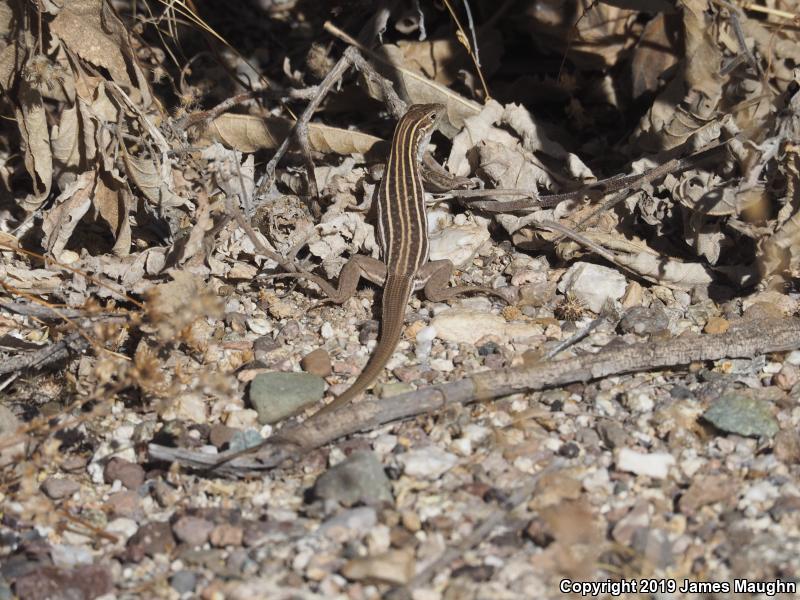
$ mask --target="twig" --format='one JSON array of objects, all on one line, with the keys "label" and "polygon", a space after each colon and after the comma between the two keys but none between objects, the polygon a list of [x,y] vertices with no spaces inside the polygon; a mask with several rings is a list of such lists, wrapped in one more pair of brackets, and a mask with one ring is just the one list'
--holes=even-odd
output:
[{"label": "twig", "polygon": [[70,333],[61,340],[38,350],[15,356],[0,362],[0,375],[16,372],[25,369],[40,369],[66,358],[72,353],[81,353],[90,347],[90,343],[80,332],[76,331]]},{"label": "twig", "polygon": [[596,353],[548,363],[481,372],[455,382],[425,388],[394,397],[389,402],[370,399],[312,418],[303,423],[285,426],[246,456],[237,451],[214,456],[152,444],[148,447],[152,459],[174,460],[196,468],[211,468],[220,473],[240,476],[249,472],[274,468],[290,458],[297,458],[307,451],[359,431],[375,429],[386,423],[442,410],[445,406],[491,399],[518,393],[588,381],[614,375],[686,365],[693,362],[738,357],[747,357],[773,352],[787,351],[800,347],[800,318],[745,321],[735,324],[725,333],[717,335],[686,335],[670,340],[633,344],[621,348],[605,349]]}]

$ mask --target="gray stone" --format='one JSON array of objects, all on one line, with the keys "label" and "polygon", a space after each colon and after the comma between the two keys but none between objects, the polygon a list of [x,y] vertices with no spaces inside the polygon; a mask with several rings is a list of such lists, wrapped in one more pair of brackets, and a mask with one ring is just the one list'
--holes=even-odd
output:
[{"label": "gray stone", "polygon": [[314,487],[314,493],[316,497],[327,500],[334,500],[348,507],[360,502],[366,504],[378,504],[384,502],[393,502],[391,484],[378,457],[371,451],[359,451],[352,454],[349,458],[322,474],[316,481]]},{"label": "gray stone", "polygon": [[176,521],[172,526],[172,532],[178,540],[192,546],[200,546],[207,542],[210,534],[214,527],[213,523],[205,519],[193,516],[183,516]]},{"label": "gray stone", "polygon": [[251,383],[249,390],[249,401],[258,414],[259,422],[263,424],[270,424],[278,422],[296,413],[303,408],[320,400],[324,394],[325,383],[320,377],[306,373],[294,373],[272,372],[257,375]]},{"label": "gray stone", "polygon": [[171,587],[181,594],[186,593],[193,592],[197,584],[197,575],[191,571],[183,570],[177,572],[170,577],[170,583]]},{"label": "gray stone", "polygon": [[50,550],[51,557],[54,564],[59,567],[70,568],[80,565],[87,565],[93,563],[93,556],[91,551],[88,547],[62,544],[53,544]]},{"label": "gray stone", "polygon": [[238,430],[234,433],[229,442],[228,449],[231,451],[241,451],[256,446],[265,440],[255,429],[247,429],[243,431]]},{"label": "gray stone", "polygon": [[654,305],[650,307],[635,306],[627,311],[621,320],[619,326],[622,331],[626,333],[633,333],[640,335],[651,334],[665,330],[669,327],[669,319],[662,306]]},{"label": "gray stone", "polygon": [[761,400],[742,394],[733,392],[725,395],[714,403],[703,415],[704,419],[723,431],[749,437],[766,437],[770,438],[778,432],[779,426],[769,404]]}]

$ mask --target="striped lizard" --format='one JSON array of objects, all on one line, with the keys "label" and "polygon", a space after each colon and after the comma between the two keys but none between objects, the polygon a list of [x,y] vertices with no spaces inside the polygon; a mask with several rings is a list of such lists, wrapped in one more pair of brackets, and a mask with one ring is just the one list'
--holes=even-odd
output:
[{"label": "striped lizard", "polygon": [[317,284],[332,302],[341,304],[354,295],[361,277],[383,286],[381,325],[378,343],[366,366],[351,386],[314,415],[324,414],[358,397],[378,378],[394,351],[401,336],[407,304],[413,291],[421,289],[430,301],[442,301],[463,293],[480,292],[492,294],[505,299],[500,292],[477,286],[447,287],[454,267],[450,260],[429,261],[429,239],[420,164],[430,138],[444,114],[445,106],[438,104],[417,104],[410,107],[400,119],[394,132],[389,157],[378,192],[377,205],[377,234],[382,260],[363,255],[355,255],[342,267],[337,287],[315,274],[304,272],[279,274],[277,278],[302,278]]}]

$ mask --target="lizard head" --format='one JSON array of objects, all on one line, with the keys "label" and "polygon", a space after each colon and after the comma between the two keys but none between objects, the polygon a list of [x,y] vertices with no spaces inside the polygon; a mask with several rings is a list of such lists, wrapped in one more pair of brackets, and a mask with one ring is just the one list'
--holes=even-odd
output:
[{"label": "lizard head", "polygon": [[396,135],[401,134],[405,137],[406,142],[410,142],[416,153],[417,161],[421,160],[422,155],[432,134],[445,114],[446,108],[443,104],[415,104],[410,106],[397,125]]}]

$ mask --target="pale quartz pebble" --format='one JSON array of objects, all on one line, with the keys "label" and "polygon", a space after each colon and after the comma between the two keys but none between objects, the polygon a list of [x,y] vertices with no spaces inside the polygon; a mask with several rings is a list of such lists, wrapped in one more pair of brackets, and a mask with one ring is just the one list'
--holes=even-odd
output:
[{"label": "pale quartz pebble", "polygon": [[437,358],[430,361],[430,365],[431,369],[441,372],[450,372],[455,368],[452,360],[448,359]]},{"label": "pale quartz pebble", "polygon": [[436,330],[439,338],[448,342],[474,344],[484,337],[491,335],[514,340],[522,340],[543,335],[543,328],[539,325],[522,322],[507,322],[502,316],[492,314],[482,311],[456,308],[444,311],[436,315],[431,324]]},{"label": "pale quartz pebble", "polygon": [[375,438],[372,444],[373,450],[380,455],[388,455],[397,445],[398,439],[396,435],[388,434],[382,434]]},{"label": "pale quartz pebble", "polygon": [[786,355],[785,362],[786,362],[794,366],[800,366],[800,350],[794,350]]},{"label": "pale quartz pebble", "polygon": [[450,443],[449,447],[454,453],[463,457],[466,457],[471,455],[473,451],[472,446],[472,442],[467,438],[462,437],[454,440]]},{"label": "pale quartz pebble", "polygon": [[436,336],[436,331],[435,327],[427,326],[419,330],[415,337],[416,344],[415,353],[419,362],[425,361],[430,354],[432,349],[432,343]]},{"label": "pale quartz pebble", "polygon": [[609,492],[613,487],[607,470],[603,468],[597,468],[582,478],[581,482],[584,489],[589,492]]},{"label": "pale quartz pebble", "polygon": [[577,300],[595,313],[600,313],[604,304],[608,300],[619,300],[624,294],[627,287],[627,279],[616,270],[603,266],[585,262],[575,262],[564,274],[558,284],[557,289],[563,293],[571,292]]},{"label": "pale quartz pebble", "polygon": [[138,531],[138,525],[135,520],[125,517],[119,517],[109,522],[105,527],[105,531],[122,539],[120,541],[125,541]]},{"label": "pale quartz pebble", "polygon": [[446,259],[450,260],[456,268],[462,268],[470,264],[480,248],[491,237],[486,224],[470,223],[465,223],[458,225],[454,225],[433,233],[429,237],[431,261]]},{"label": "pale quartz pebble", "polygon": [[471,423],[465,426],[462,431],[462,436],[474,443],[481,443],[492,431],[487,427]]},{"label": "pale quartz pebble", "polygon": [[660,479],[666,478],[670,467],[676,462],[672,454],[659,452],[643,453],[630,448],[622,448],[617,452],[616,463],[616,468],[621,471],[630,472],[639,475],[645,475],[653,478]]},{"label": "pale quartz pebble", "polygon": [[325,321],[321,327],[320,332],[321,337],[326,340],[333,337],[335,333],[333,328],[330,322]]},{"label": "pale quartz pebble", "polygon": [[74,263],[80,259],[80,255],[72,250],[63,250],[59,256],[59,260],[61,263],[69,265]]},{"label": "pale quartz pebble", "polygon": [[251,318],[246,320],[246,323],[249,329],[254,333],[258,335],[265,335],[269,333],[273,330],[272,322],[265,318]]},{"label": "pale quartz pebble", "polygon": [[233,410],[229,412],[224,422],[227,426],[238,429],[254,428],[258,426],[258,412],[252,409],[242,409],[238,410]]},{"label": "pale quartz pebble", "polygon": [[365,580],[402,585],[407,584],[414,576],[416,563],[413,551],[403,549],[401,550],[390,550],[382,554],[360,558],[352,559],[345,564],[341,571],[344,576],[352,580]]},{"label": "pale quartz pebble", "polygon": [[782,363],[776,362],[768,362],[762,367],[762,372],[769,374],[775,374],[780,372],[782,368]]},{"label": "pale quartz pebble", "polygon": [[683,291],[679,290],[673,290],[673,295],[676,301],[684,308],[688,307],[691,303],[691,296],[687,293]]},{"label": "pale quartz pebble", "polygon": [[454,455],[444,451],[435,446],[427,446],[427,447],[410,451],[400,455],[397,458],[398,462],[403,466],[405,475],[412,477],[416,477],[431,480],[437,479],[446,472],[455,466],[458,462],[458,458]]}]

